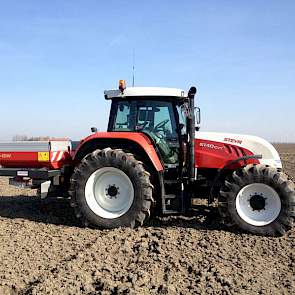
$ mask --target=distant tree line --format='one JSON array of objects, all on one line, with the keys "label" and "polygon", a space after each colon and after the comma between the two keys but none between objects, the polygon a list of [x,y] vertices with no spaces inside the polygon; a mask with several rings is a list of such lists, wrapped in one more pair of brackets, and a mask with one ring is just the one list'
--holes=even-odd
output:
[{"label": "distant tree line", "polygon": [[14,135],[12,138],[13,141],[46,141],[54,139],[48,136],[29,137],[26,135]]}]

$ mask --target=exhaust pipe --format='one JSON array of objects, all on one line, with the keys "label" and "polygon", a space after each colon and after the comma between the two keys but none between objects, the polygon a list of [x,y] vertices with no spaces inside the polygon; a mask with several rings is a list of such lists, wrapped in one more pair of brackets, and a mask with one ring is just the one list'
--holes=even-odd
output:
[{"label": "exhaust pipe", "polygon": [[189,105],[190,113],[189,111],[188,121],[188,125],[189,133],[188,131],[189,137],[189,178],[192,183],[195,179],[195,120],[194,103],[195,95],[197,91],[196,87],[191,87],[188,92]]}]

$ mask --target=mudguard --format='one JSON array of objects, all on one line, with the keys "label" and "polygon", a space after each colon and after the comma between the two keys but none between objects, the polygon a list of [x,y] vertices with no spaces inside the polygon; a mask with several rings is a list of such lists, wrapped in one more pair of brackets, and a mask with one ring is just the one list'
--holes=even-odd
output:
[{"label": "mudguard", "polygon": [[141,147],[145,152],[149,158],[151,162],[157,171],[163,171],[164,169],[162,164],[151,141],[147,136],[142,133],[136,132],[98,132],[91,135],[81,141],[78,146],[73,153],[72,157],[75,161],[80,150],[87,144],[92,141],[102,139],[109,139],[110,141],[113,139],[130,141],[135,143]]}]

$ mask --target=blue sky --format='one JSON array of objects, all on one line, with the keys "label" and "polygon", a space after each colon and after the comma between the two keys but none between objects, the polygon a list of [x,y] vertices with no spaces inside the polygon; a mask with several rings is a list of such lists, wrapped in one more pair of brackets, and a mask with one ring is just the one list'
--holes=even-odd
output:
[{"label": "blue sky", "polygon": [[187,89],[194,84],[198,89],[198,104],[202,109],[202,130],[254,134],[272,141],[295,141],[295,17],[295,1],[104,1],[32,1],[0,1],[0,139],[7,140],[17,133],[32,136],[46,135],[63,137],[67,136],[77,140],[89,134],[91,126],[97,126],[101,131],[106,129],[110,104],[102,98],[104,89],[116,88],[119,79],[125,79],[130,86],[132,78],[132,55],[135,51],[136,86],[154,86],[177,87]]}]

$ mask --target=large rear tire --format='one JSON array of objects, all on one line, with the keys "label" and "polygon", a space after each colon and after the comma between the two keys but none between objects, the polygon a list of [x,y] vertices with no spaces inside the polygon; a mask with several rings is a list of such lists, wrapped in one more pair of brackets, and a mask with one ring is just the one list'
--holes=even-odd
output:
[{"label": "large rear tire", "polygon": [[222,188],[221,187],[218,203],[219,211],[223,219],[224,223],[230,226],[236,226],[248,232],[260,235],[277,236],[282,235],[293,226],[295,218],[295,188],[293,182],[289,180],[287,176],[278,169],[265,166],[266,165],[249,165],[244,168],[235,171],[226,179]]},{"label": "large rear tire", "polygon": [[71,186],[70,190],[71,200],[71,206],[75,207],[76,216],[82,220],[85,225],[93,225],[101,228],[134,227],[137,225],[142,225],[144,221],[150,214],[150,209],[152,201],[153,186],[150,181],[150,175],[145,169],[142,162],[136,160],[132,154],[126,153],[119,149],[106,148],[102,150],[97,150],[87,155],[75,170],[71,179]]}]

